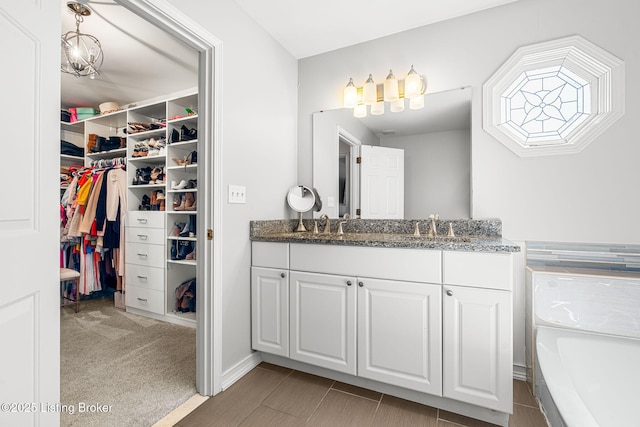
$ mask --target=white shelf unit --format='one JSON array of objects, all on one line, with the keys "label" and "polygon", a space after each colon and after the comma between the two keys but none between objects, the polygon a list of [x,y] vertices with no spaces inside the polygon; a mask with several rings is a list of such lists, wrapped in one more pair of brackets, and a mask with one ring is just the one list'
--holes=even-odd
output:
[{"label": "white shelf unit", "polygon": [[[174,196],[180,197],[189,192],[197,195],[197,188],[190,189],[172,190],[171,181],[197,180],[197,164],[182,166],[172,159],[183,159],[198,149],[198,139],[183,140],[182,126],[189,132],[198,132],[198,115],[174,118],[179,115],[186,116],[186,108],[197,112],[198,100],[197,92],[135,107],[127,110],[127,122],[150,123],[166,122],[166,127],[140,132],[128,134],[127,151],[128,193],[128,211],[138,210],[145,195],[150,196],[150,191],[162,191],[165,196],[165,211],[156,213],[164,216],[164,261],[165,269],[163,277],[164,303],[162,309],[163,320],[195,327],[196,313],[177,311],[175,294],[176,288],[185,281],[196,277],[197,260],[172,259],[172,247],[191,244],[194,249],[199,236],[195,236],[196,210],[176,211],[173,207]],[[165,152],[161,155],[133,156],[136,144],[152,139],[165,139]],[[142,168],[162,168],[164,172],[164,179],[163,183],[135,184],[136,170]],[[193,236],[182,237],[173,235],[174,224],[188,224],[190,220],[194,224]],[[134,311],[140,314],[149,314],[134,305]],[[171,141],[175,130],[179,140]],[[151,312],[150,317],[157,317]]]},{"label": "white shelf unit", "polygon": [[[84,122],[77,122],[71,123],[65,122],[61,122],[60,127],[60,139],[64,140],[84,149]],[[84,156],[76,156],[61,154],[60,157],[60,166],[80,165],[84,165]]]},{"label": "white shelf unit", "polygon": [[114,137],[127,138],[125,131],[127,124],[127,113],[124,109],[110,114],[92,117],[83,121],[84,125],[85,165],[89,166],[92,161],[111,159],[122,157],[126,157],[126,148],[118,148],[106,151],[94,152],[86,150],[89,135],[94,134],[105,138]]}]

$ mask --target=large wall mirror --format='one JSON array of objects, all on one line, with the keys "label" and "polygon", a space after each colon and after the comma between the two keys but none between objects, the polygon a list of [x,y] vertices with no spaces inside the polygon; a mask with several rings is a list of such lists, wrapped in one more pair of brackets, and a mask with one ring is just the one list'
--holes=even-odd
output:
[{"label": "large wall mirror", "polygon": [[471,87],[425,95],[425,108],[418,110],[408,110],[397,113],[386,111],[383,115],[355,118],[351,109],[321,111],[313,114],[313,185],[322,198],[323,207],[315,216],[326,214],[331,218],[343,217],[347,213],[353,218],[408,219],[427,218],[430,213],[439,213],[443,219],[469,219],[471,211]]}]

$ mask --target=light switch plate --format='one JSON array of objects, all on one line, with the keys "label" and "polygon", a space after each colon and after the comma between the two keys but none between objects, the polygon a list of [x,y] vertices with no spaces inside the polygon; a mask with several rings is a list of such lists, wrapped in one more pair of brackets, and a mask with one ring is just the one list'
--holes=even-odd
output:
[{"label": "light switch plate", "polygon": [[228,185],[228,203],[233,204],[242,204],[246,203],[246,187],[237,185]]}]

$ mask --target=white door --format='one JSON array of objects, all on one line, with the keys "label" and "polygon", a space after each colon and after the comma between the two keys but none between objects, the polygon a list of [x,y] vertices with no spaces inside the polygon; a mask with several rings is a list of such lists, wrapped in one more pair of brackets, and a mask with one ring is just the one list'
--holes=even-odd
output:
[{"label": "white door", "polygon": [[361,163],[360,168],[360,198],[361,219],[404,219],[404,150],[385,147],[361,145],[360,150]]},{"label": "white door", "polygon": [[512,412],[512,299],[511,292],[505,291],[447,285],[443,286],[443,396],[503,412]]},{"label": "white door", "polygon": [[289,301],[288,270],[256,267],[251,267],[251,282],[252,348],[261,351],[282,356],[289,357]]},{"label": "white door", "polygon": [[356,374],[356,303],[355,278],[320,274],[290,271],[290,358],[296,360],[354,375]]},{"label": "white door", "polygon": [[441,285],[358,278],[358,376],[440,396],[442,396]]},{"label": "white door", "polygon": [[0,51],[7,62],[0,72],[0,121],[3,144],[1,174],[3,207],[0,211],[0,325],[1,361],[0,378],[0,426],[59,425],[59,412],[41,411],[42,405],[59,403],[59,273],[58,266],[59,234],[58,219],[59,185],[58,172],[59,168],[60,50],[60,3],[55,1],[18,1],[0,0]]}]

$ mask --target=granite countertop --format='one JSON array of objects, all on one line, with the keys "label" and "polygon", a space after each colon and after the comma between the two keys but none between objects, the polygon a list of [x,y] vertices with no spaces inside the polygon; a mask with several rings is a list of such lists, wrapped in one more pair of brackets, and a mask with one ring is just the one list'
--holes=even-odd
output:
[{"label": "granite countertop", "polygon": [[[390,225],[388,221],[378,220],[350,220],[343,227],[346,233],[339,235],[333,230],[329,233],[320,232],[316,234],[311,231],[303,232],[292,231],[298,221],[252,221],[250,235],[251,241],[321,244],[355,246],[398,248],[407,248],[491,252],[520,252],[520,246],[500,236],[501,224],[492,223],[488,225],[484,222],[475,220],[476,224],[469,224],[471,220],[462,222],[456,221],[457,229],[468,231],[473,228],[477,234],[466,234],[453,237],[446,237],[446,231],[441,234],[439,224],[437,237],[429,237],[424,234],[417,237],[413,235],[413,230],[409,233],[407,229],[409,225],[415,226],[415,221],[396,221]],[[313,231],[313,222],[305,219],[305,227]],[[444,227],[448,227],[448,222],[444,221]]]}]

